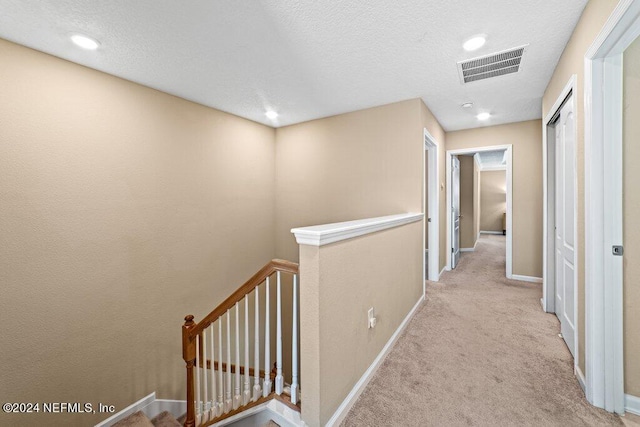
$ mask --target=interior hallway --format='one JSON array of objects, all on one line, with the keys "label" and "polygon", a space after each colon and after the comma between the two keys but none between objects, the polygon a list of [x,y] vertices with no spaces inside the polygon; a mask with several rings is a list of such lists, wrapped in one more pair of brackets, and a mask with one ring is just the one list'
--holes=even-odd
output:
[{"label": "interior hallway", "polygon": [[438,283],[427,282],[427,301],[419,310],[342,424],[352,426],[530,425],[540,426],[623,425],[621,418],[588,404],[573,374],[572,357],[559,335],[559,323],[555,315],[544,313],[540,307],[541,285],[505,279],[505,237],[496,235],[482,235],[475,252],[464,253],[455,271],[444,273]]}]

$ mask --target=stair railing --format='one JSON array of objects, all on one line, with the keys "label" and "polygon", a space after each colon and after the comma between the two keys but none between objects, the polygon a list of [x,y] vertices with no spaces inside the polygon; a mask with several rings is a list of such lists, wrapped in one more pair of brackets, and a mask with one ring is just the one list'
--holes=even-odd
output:
[{"label": "stair railing", "polygon": [[[202,320],[196,324],[193,315],[187,315],[182,330],[183,357],[186,363],[187,377],[187,411],[184,427],[207,426],[276,397],[298,411],[300,398],[298,360],[298,263],[275,259],[268,263]],[[282,274],[292,275],[291,383],[286,392],[283,372],[282,323]],[[276,362],[271,367],[271,328],[275,317],[276,329]],[[271,279],[274,274],[276,281],[276,310],[274,315],[271,310]],[[263,366],[260,359],[260,331],[264,331]],[[260,308],[264,308],[264,328],[261,329]],[[251,333],[253,333],[253,362],[250,358]],[[264,302],[260,302],[260,288],[264,285]],[[253,323],[250,318],[250,306],[253,306]]]}]

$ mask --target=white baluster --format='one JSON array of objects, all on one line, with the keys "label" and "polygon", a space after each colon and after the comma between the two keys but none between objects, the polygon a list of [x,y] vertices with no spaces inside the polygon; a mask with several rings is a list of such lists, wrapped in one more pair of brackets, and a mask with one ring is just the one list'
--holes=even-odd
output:
[{"label": "white baluster", "polygon": [[254,380],[253,395],[252,400],[254,401],[258,399],[261,393],[260,380],[259,367],[260,369],[259,360],[259,289],[260,288],[256,287],[255,292],[255,328],[254,345],[255,349],[254,352]]},{"label": "white baluster", "polygon": [[208,413],[209,409],[208,402],[208,395],[207,372],[206,363],[207,357],[206,332],[206,328],[202,334],[202,344],[203,356],[202,360],[203,378],[203,389],[204,393],[202,422],[204,423],[208,421]]},{"label": "white baluster", "polygon": [[233,402],[233,408],[236,409],[240,406],[241,395],[241,391],[240,360],[240,344],[239,327],[240,329],[239,320],[239,303],[235,303],[235,356],[236,354],[235,363],[235,390]]},{"label": "white baluster", "polygon": [[282,370],[282,321],[281,298],[281,274],[279,270],[277,273],[277,299],[276,303],[277,307],[276,314],[277,331],[276,344],[276,367],[275,390],[276,394],[281,395],[284,387],[284,382]]},{"label": "white baluster", "polygon": [[298,319],[297,288],[297,275],[293,274],[293,303],[292,338],[292,373],[291,396],[291,401],[293,404],[297,404],[298,398],[298,323],[297,325]]},{"label": "white baluster", "polygon": [[267,397],[271,391],[271,387],[272,383],[270,377],[270,373],[271,369],[270,364],[270,309],[269,305],[270,301],[270,288],[269,277],[267,277],[266,280],[265,308],[265,369],[263,385],[263,397]]},{"label": "white baluster", "polygon": [[215,365],[214,358],[215,360],[214,331],[214,324],[212,323],[210,327],[210,352],[211,356],[210,367],[211,389],[210,413],[209,418],[210,419],[216,418],[216,390]]},{"label": "white baluster", "polygon": [[196,425],[199,425],[201,422],[201,406],[200,383],[200,369],[201,359],[199,350],[200,342],[200,335],[196,339],[196,400],[195,404],[196,408]]},{"label": "white baluster", "polygon": [[222,367],[223,358],[222,357],[223,353],[222,346],[222,327],[223,317],[221,316],[218,320],[218,373],[219,389],[217,398],[216,411],[216,416],[221,416],[224,412],[224,386],[223,375],[224,375]]},{"label": "white baluster", "polygon": [[251,395],[250,387],[249,362],[249,299],[246,295],[244,299],[245,303],[244,305],[245,321],[245,349],[244,378],[243,405],[249,403]]},{"label": "white baluster", "polygon": [[228,310],[226,314],[227,314],[227,367],[226,379],[225,402],[225,412],[229,412],[233,409],[232,394],[231,392],[232,388],[231,360],[231,327],[230,310]]}]

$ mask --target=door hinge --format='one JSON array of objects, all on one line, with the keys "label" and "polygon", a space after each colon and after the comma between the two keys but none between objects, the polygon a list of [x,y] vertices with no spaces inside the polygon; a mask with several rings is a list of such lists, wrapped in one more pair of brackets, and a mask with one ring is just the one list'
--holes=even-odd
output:
[{"label": "door hinge", "polygon": [[431,223],[431,218],[428,218],[427,222],[430,223]]},{"label": "door hinge", "polygon": [[618,256],[623,256],[624,250],[622,245],[616,245],[612,246],[612,251],[613,255]]},{"label": "door hinge", "polygon": [[451,252],[454,253],[454,248],[451,248]]}]

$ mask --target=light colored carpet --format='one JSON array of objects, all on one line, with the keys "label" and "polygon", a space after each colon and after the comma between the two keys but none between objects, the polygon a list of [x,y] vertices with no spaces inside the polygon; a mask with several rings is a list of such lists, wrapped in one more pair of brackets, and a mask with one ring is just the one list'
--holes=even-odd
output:
[{"label": "light colored carpet", "polygon": [[573,374],[572,358],[559,334],[559,323],[555,315],[542,312],[540,302],[542,291],[539,284],[504,279],[505,265],[505,237],[483,235],[474,253],[464,253],[455,271],[444,273],[439,283],[427,282],[427,301],[416,314],[399,340],[343,422],[345,426],[622,426],[620,418],[588,404]]}]

